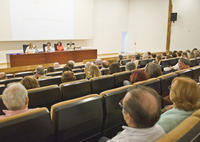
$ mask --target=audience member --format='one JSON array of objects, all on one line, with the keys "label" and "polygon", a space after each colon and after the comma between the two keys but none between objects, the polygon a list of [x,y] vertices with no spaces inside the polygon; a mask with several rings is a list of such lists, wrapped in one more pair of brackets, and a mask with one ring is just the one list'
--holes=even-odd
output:
[{"label": "audience member", "polygon": [[64,82],[68,82],[77,80],[76,79],[76,77],[75,77],[73,72],[71,71],[66,71],[62,73],[61,81]]},{"label": "audience member", "polygon": [[194,50],[195,59],[196,57],[200,57],[200,52],[198,50]]},{"label": "audience member", "polygon": [[100,69],[104,69],[109,67],[109,62],[107,60],[103,60],[102,63],[102,68]]},{"label": "audience member", "polygon": [[134,70],[130,76],[130,82],[127,80],[126,79],[123,83],[123,85],[130,85],[136,82],[146,80],[148,79],[148,75],[147,75],[145,71],[144,73],[144,71],[140,69],[135,69],[137,70]]},{"label": "audience member", "polygon": [[176,53],[172,53],[172,57],[174,58],[177,57]]},{"label": "audience member", "polygon": [[54,64],[54,68],[59,68],[60,66],[58,62],[55,62]]},{"label": "audience member", "polygon": [[70,67],[72,68],[70,69],[74,69],[75,62],[71,60],[67,62],[69,63],[65,64]]},{"label": "audience member", "polygon": [[182,50],[178,51],[178,52],[182,54],[184,52]]},{"label": "audience member", "polygon": [[[152,142],[156,140],[165,135],[165,133],[163,129],[160,125],[156,124],[160,117],[161,111],[160,112],[161,107],[160,100],[159,96],[156,91],[148,87],[144,86],[137,86],[133,88],[134,89],[128,91],[128,92],[123,99],[118,104],[122,107],[122,111],[123,117],[127,125],[128,126],[121,126],[124,130],[110,140],[106,139],[109,140],[106,142],[132,142],[136,141],[145,142]],[[100,142],[104,139],[105,142],[106,137],[104,137],[98,142]]]},{"label": "audience member", "polygon": [[70,66],[66,65],[63,67],[63,72],[68,71],[72,71],[72,68]]},{"label": "audience member", "polygon": [[142,57],[143,60],[147,60],[148,59],[148,55],[147,54],[143,54]]},{"label": "audience member", "polygon": [[123,56],[121,55],[119,55],[117,61],[117,63],[118,61],[121,66],[121,60],[122,62]]},{"label": "audience member", "polygon": [[96,65],[102,65],[102,60],[99,58],[97,58],[95,62]]},{"label": "audience member", "polygon": [[114,73],[121,72],[121,70],[119,65],[120,64],[115,62],[113,63],[109,66],[109,70],[108,74],[113,74]]},{"label": "audience member", "polygon": [[140,59],[140,54],[136,54],[135,57],[135,59],[131,59],[133,60],[130,62],[134,62],[136,66],[137,69],[138,62]]},{"label": "audience member", "polygon": [[5,118],[19,114],[29,111],[34,110],[32,109],[28,109],[28,101],[29,103],[28,93],[26,89],[22,84],[18,83],[14,83],[10,85],[3,91],[2,98],[3,102],[8,110],[4,110],[2,111],[6,114],[0,116],[0,119]]},{"label": "audience member", "polygon": [[184,57],[188,58],[188,56],[187,52],[182,52],[182,57]]},{"label": "audience member", "polygon": [[57,51],[64,51],[64,47],[63,47],[61,42],[59,41],[57,44]]},{"label": "audience member", "polygon": [[162,57],[163,57],[167,56],[166,52],[162,52]]},{"label": "audience member", "polygon": [[188,69],[190,66],[190,60],[187,58],[184,57],[180,58],[178,62],[179,70]]},{"label": "audience member", "polygon": [[192,59],[196,57],[195,56],[193,52],[191,52],[192,53],[189,53],[188,57],[190,58],[188,59]]},{"label": "audience member", "polygon": [[200,104],[197,102],[200,97],[200,90],[196,82],[193,80],[187,77],[177,77],[172,81],[172,85],[169,87],[170,91],[170,99],[173,103],[174,104],[174,108],[169,110],[162,114],[158,122],[158,123],[165,131],[167,133],[169,132],[177,126],[185,119],[188,117],[198,109],[200,108]]},{"label": "audience member", "polygon": [[136,69],[136,67],[135,63],[131,62],[126,63],[126,66],[125,67],[126,71],[131,71],[135,69]]},{"label": "audience member", "polygon": [[148,58],[151,58],[151,52],[147,52]]},{"label": "audience member", "polygon": [[156,58],[156,54],[151,54],[151,58],[154,59]]},{"label": "audience member", "polygon": [[145,72],[147,73],[148,77],[148,78],[152,78],[157,77],[161,75],[163,75],[161,69],[162,68],[158,65],[154,63],[148,63],[145,68]]},{"label": "audience member", "polygon": [[38,80],[33,77],[27,76],[26,76],[19,82],[27,89],[31,89],[40,87]]},{"label": "audience member", "polygon": [[91,78],[96,77],[100,77],[101,75],[101,73],[98,67],[99,66],[93,65],[91,65],[89,69],[89,77]]},{"label": "audience member", "polygon": [[172,52],[176,54],[178,52],[175,50]]},{"label": "audience member", "polygon": [[53,72],[55,71],[53,66],[48,66],[46,72],[46,73]]},{"label": "audience member", "polygon": [[50,76],[46,76],[45,74],[45,70],[43,66],[41,65],[40,65],[36,68],[36,72],[34,77],[37,79],[41,79],[49,77]]},{"label": "audience member", "polygon": [[177,57],[181,57],[181,53],[180,52],[176,52]]},{"label": "audience member", "polygon": [[172,58],[172,51],[169,51],[167,55],[171,56]]},{"label": "audience member", "polygon": [[2,72],[0,74],[0,80],[8,79],[7,78],[6,73]]},{"label": "audience member", "polygon": [[92,64],[89,62],[88,61],[85,65],[85,67],[84,71],[86,75],[86,78],[90,78],[89,71],[89,69]]},{"label": "audience member", "polygon": [[162,59],[162,57],[158,55],[157,57],[156,55],[156,60],[153,61],[153,63],[159,64]]}]

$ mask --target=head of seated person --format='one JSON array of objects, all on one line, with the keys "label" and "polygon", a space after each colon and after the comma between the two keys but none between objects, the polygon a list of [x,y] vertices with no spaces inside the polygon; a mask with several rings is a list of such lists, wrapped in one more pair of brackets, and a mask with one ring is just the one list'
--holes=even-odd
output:
[{"label": "head of seated person", "polygon": [[2,95],[2,99],[4,104],[8,110],[4,110],[2,111],[6,114],[0,116],[0,119],[15,115],[29,111],[28,106],[29,99],[28,97],[28,93],[26,89],[22,84],[18,83],[14,83],[10,85],[4,90],[4,91]]},{"label": "head of seated person", "polygon": [[167,55],[165,59],[168,59],[173,58],[171,56]]},{"label": "head of seated person", "polygon": [[177,57],[176,53],[172,53],[172,57],[175,58]]},{"label": "head of seated person", "polygon": [[148,58],[151,58],[151,52],[147,52]]},{"label": "head of seated person", "polygon": [[72,68],[70,69],[74,69],[75,62],[71,60],[69,61],[68,61],[67,65],[70,67]]},{"label": "head of seated person", "polygon": [[33,77],[27,76],[26,76],[19,82],[27,89],[31,89],[40,87],[38,80]]},{"label": "head of seated person", "polygon": [[182,57],[184,57],[188,58],[188,56],[187,52],[182,52]]},{"label": "head of seated person", "polygon": [[95,62],[96,65],[101,65],[102,64],[102,60],[99,58],[97,58]]},{"label": "head of seated person", "polygon": [[89,77],[91,78],[96,77],[100,77],[101,75],[101,73],[98,67],[99,66],[93,65],[91,65],[89,69]]},{"label": "head of seated person", "polygon": [[135,63],[133,62],[129,62],[125,64],[127,65],[125,67],[126,71],[131,71],[135,69],[136,67]]},{"label": "head of seated person", "polygon": [[199,57],[200,55],[200,54],[199,50],[194,50],[194,52],[193,52],[195,56],[195,57]]},{"label": "head of seated person", "polygon": [[161,68],[158,64],[154,63],[148,63],[145,68],[145,69],[146,74],[147,72],[148,78],[152,78],[157,77],[161,75],[163,75],[161,69]]},{"label": "head of seated person", "polygon": [[7,78],[6,73],[2,72],[0,74],[0,80],[8,79]]},{"label": "head of seated person", "polygon": [[42,76],[45,76],[45,70],[43,66],[41,65],[39,65],[36,69],[36,71],[35,78],[38,79]]},{"label": "head of seated person", "polygon": [[158,64],[162,59],[162,57],[158,55],[159,56],[156,56],[155,64],[156,62]]},{"label": "head of seated person", "polygon": [[63,72],[68,71],[72,71],[72,68],[70,66],[66,65],[63,67]]},{"label": "head of seated person", "polygon": [[151,58],[154,59],[156,58],[156,54],[151,54]]},{"label": "head of seated person", "polygon": [[130,83],[132,84],[139,81],[147,80],[148,78],[148,74],[147,76],[146,72],[142,71],[144,70],[138,69],[136,71],[135,69],[132,73],[130,77]]},{"label": "head of seated person", "polygon": [[200,97],[200,91],[199,87],[196,82],[192,79],[188,77],[177,77],[175,78],[174,78],[171,84],[171,86],[169,86],[170,94],[170,99],[173,103],[174,105],[174,109],[169,110],[162,114],[160,119],[158,122],[158,124],[162,126],[164,129],[166,133],[167,133],[173,129],[185,119],[188,117],[198,109],[200,108],[200,104],[198,101],[198,100]]},{"label": "head of seated person", "polygon": [[107,60],[103,60],[102,63],[102,70],[104,68],[108,68],[109,66],[109,62]]},{"label": "head of seated person", "polygon": [[190,60],[189,59],[185,57],[181,57],[178,62],[179,69],[181,70],[186,69],[190,67]]},{"label": "head of seated person", "polygon": [[77,80],[76,79],[76,77],[75,77],[73,72],[71,71],[66,71],[62,73],[61,81],[64,82],[68,82]]},{"label": "head of seated person", "polygon": [[135,57],[136,60],[140,60],[140,54],[136,54]]},{"label": "head of seated person", "polygon": [[109,67],[109,74],[118,73],[116,72],[121,72],[120,66],[118,62],[116,62],[112,63]]},{"label": "head of seated person", "polygon": [[59,68],[60,66],[58,62],[55,62],[54,64],[54,68]]},{"label": "head of seated person", "polygon": [[123,56],[121,55],[119,55],[117,61],[120,62],[123,58]]},{"label": "head of seated person", "polygon": [[166,52],[162,52],[162,57],[163,57],[167,56]]},{"label": "head of seated person", "polygon": [[54,72],[55,71],[53,66],[48,66],[47,69],[46,73]]},{"label": "head of seated person", "polygon": [[143,54],[142,57],[143,60],[147,60],[148,59],[148,55],[147,54]]}]

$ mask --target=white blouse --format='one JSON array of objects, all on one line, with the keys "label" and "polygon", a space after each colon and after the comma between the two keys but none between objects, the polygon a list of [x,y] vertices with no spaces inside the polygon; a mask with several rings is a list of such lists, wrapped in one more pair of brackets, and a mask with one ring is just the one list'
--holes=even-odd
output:
[{"label": "white blouse", "polygon": [[48,49],[47,45],[45,48],[45,52],[54,52],[54,47],[53,49],[50,45]]},{"label": "white blouse", "polygon": [[36,53],[36,52],[35,48],[29,49],[29,45],[26,49],[25,53],[30,53],[28,54],[32,53]]}]

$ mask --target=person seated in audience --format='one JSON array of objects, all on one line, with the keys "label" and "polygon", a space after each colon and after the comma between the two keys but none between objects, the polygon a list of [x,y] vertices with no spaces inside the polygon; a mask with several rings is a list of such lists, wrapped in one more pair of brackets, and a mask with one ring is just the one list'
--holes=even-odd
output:
[{"label": "person seated in audience", "polygon": [[198,50],[194,50],[194,52],[193,52],[195,56],[195,58],[200,57],[200,52]]},{"label": "person seated in audience", "polygon": [[136,69],[136,67],[135,63],[131,62],[127,62],[129,63],[126,63],[125,70],[127,71],[131,71],[135,69]]},{"label": "person seated in audience", "polygon": [[108,74],[113,74],[114,73],[121,72],[121,70],[118,62],[116,62],[112,63],[109,67],[109,71]]},{"label": "person seated in audience", "polygon": [[95,62],[95,65],[102,65],[102,60],[99,58],[97,58]]},{"label": "person seated in audience", "polygon": [[72,68],[70,69],[74,69],[75,63],[73,60],[69,60],[71,61],[68,61],[67,65],[70,67]]},{"label": "person seated in audience", "polygon": [[161,68],[158,64],[152,63],[148,63],[145,68],[145,72],[147,73],[148,77],[148,78],[152,78],[157,77],[161,75],[163,75],[161,69]]},{"label": "person seated in audience", "polygon": [[54,68],[59,68],[60,66],[58,62],[55,62],[54,64]]},{"label": "person seated in audience", "polygon": [[47,46],[45,48],[45,52],[53,52],[55,50],[51,47],[51,43],[49,42],[47,42]]},{"label": "person seated in audience", "polygon": [[142,60],[147,60],[148,59],[148,55],[147,54],[143,54],[142,56]]},{"label": "person seated in audience", "polygon": [[75,81],[76,79],[76,77],[75,77],[73,72],[71,71],[64,71],[66,72],[62,73],[61,81],[64,83],[65,82]]},{"label": "person seated in audience", "polygon": [[166,57],[167,56],[166,52],[162,52],[162,57]]},{"label": "person seated in audience", "polygon": [[121,60],[122,62],[123,56],[121,55],[119,55],[117,61],[118,62],[120,63],[121,66]]},{"label": "person seated in audience", "polygon": [[175,50],[172,52],[176,54],[178,52]]},{"label": "person seated in audience", "polygon": [[182,52],[182,57],[184,57],[188,58],[188,56],[187,52]]},{"label": "person seated in audience", "polygon": [[10,85],[3,91],[2,98],[4,104],[8,110],[4,110],[2,111],[6,114],[5,115],[1,115],[0,118],[1,119],[9,117],[26,112],[33,110],[35,109],[28,109],[28,101],[29,103],[28,93],[26,89],[22,84],[18,83],[14,83]]},{"label": "person seated in audience", "polygon": [[73,46],[71,40],[70,42],[67,46],[67,49],[74,49],[74,44]]},{"label": "person seated in audience", "polygon": [[36,53],[36,51],[32,42],[30,42],[28,47],[26,49],[25,53],[28,54],[32,53]]},{"label": "person seated in audience", "polygon": [[136,82],[146,80],[148,79],[148,75],[147,75],[145,71],[144,73],[144,71],[140,69],[135,69],[137,70],[134,70],[130,76],[130,83],[128,80],[124,80],[123,85],[125,86],[126,85],[130,85]]},{"label": "person seated in audience", "polygon": [[161,137],[165,135],[165,133],[162,127],[155,123],[159,120],[161,113],[160,109],[161,109],[160,97],[156,91],[148,87],[139,85],[130,89],[129,90],[125,96],[119,103],[119,104],[122,109],[122,114],[127,126],[121,126],[124,130],[110,140],[106,137],[102,137],[99,141],[100,142],[148,142],[153,142]]},{"label": "person seated in audience", "polygon": [[89,71],[90,66],[92,65],[91,62],[87,62],[85,65],[85,67],[84,71],[86,75],[86,78],[90,78]]},{"label": "person seated in audience", "polygon": [[147,52],[148,58],[151,58],[151,52]]},{"label": "person seated in audience", "polygon": [[36,68],[36,72],[34,76],[36,79],[41,79],[46,78],[51,76],[46,76],[45,74],[45,70],[43,66],[41,65],[40,65]]},{"label": "person seated in audience", "polygon": [[38,80],[33,77],[27,76],[26,76],[19,82],[27,89],[31,89],[40,87]]},{"label": "person seated in audience", "polygon": [[176,52],[177,57],[181,57],[181,53],[180,52]]},{"label": "person seated in audience", "polygon": [[177,57],[176,53],[172,53],[172,58],[176,58]]},{"label": "person seated in audience", "polygon": [[195,57],[194,53],[192,52],[188,54],[188,58],[190,59],[194,59]]},{"label": "person seated in audience", "polygon": [[169,51],[167,55],[171,56],[172,58],[172,51]]},{"label": "person seated in audience", "polygon": [[91,65],[89,69],[89,78],[88,79],[95,77],[100,77],[101,75],[101,73],[98,67],[99,66],[93,65]]},{"label": "person seated in audience", "polygon": [[8,79],[7,78],[6,73],[2,72],[0,74],[0,80]]},{"label": "person seated in audience", "polygon": [[102,68],[101,69],[109,68],[109,62],[107,60],[103,60],[102,63]]},{"label": "person seated in audience", "polygon": [[72,71],[71,67],[67,65],[66,64],[63,68],[63,72],[68,71]]},{"label": "person seated in audience", "polygon": [[169,56],[168,54],[165,58],[165,59],[169,59],[173,57]]},{"label": "person seated in audience", "polygon": [[156,60],[152,61],[154,63],[159,64],[162,59],[162,57],[158,55],[157,57],[156,55]]},{"label": "person seated in audience", "polygon": [[177,52],[181,53],[182,56],[183,51],[181,50]]},{"label": "person seated in audience", "polygon": [[57,44],[57,51],[64,51],[64,47],[63,47],[61,42],[59,41]]},{"label": "person seated in audience", "polygon": [[189,58],[181,57],[178,62],[179,70],[188,69],[190,66],[190,60],[188,59]]},{"label": "person seated in audience", "polygon": [[156,58],[156,54],[151,54],[151,59],[155,59]]},{"label": "person seated in audience", "polygon": [[52,66],[48,66],[46,72],[46,73],[55,72],[54,67]]},{"label": "person seated in audience", "polygon": [[139,62],[140,58],[140,54],[136,54],[135,57],[135,59],[132,59],[131,62],[134,62],[136,66],[137,69],[138,60]]},{"label": "person seated in audience", "polygon": [[173,103],[173,108],[163,113],[160,118],[158,122],[158,123],[165,131],[167,133],[169,132],[177,126],[185,119],[188,117],[198,109],[200,108],[200,103],[198,103],[198,99],[200,98],[200,90],[196,82],[190,78],[186,77],[177,77],[172,81],[172,85],[169,87],[170,91],[170,99]]}]

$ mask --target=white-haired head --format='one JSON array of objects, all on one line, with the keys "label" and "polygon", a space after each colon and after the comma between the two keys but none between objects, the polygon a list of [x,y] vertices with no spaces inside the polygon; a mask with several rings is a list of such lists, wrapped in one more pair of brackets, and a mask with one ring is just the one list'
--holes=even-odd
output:
[{"label": "white-haired head", "polygon": [[143,56],[142,54],[143,60],[147,60],[148,59],[148,55],[147,54],[143,54]]},{"label": "white-haired head", "polygon": [[2,98],[3,102],[8,109],[9,110],[10,110],[14,111],[23,109],[27,107],[28,105],[28,93],[26,89],[22,84],[18,83],[14,83],[10,85],[9,85],[4,91],[2,95]]},{"label": "white-haired head", "polygon": [[91,65],[90,61],[89,63],[88,61],[85,65],[85,68],[88,72]]},{"label": "white-haired head", "polygon": [[54,63],[54,68],[56,68],[60,67],[59,63],[57,62]]},{"label": "white-haired head", "polygon": [[69,62],[73,63],[74,66],[75,64],[75,62],[73,60],[69,60],[68,63],[71,63]]}]

